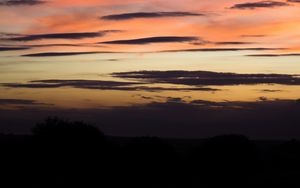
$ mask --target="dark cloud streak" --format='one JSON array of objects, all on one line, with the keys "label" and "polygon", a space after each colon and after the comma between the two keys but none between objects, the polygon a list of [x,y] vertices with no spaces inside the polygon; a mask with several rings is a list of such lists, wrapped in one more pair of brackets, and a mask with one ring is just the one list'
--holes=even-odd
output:
[{"label": "dark cloud streak", "polygon": [[17,37],[7,38],[5,39],[4,37],[4,40],[17,41],[24,41],[24,42],[28,41],[32,41],[48,39],[67,39],[71,40],[78,39],[92,38],[101,37],[108,33],[115,32],[121,32],[118,30],[104,30],[106,31],[92,32],[87,32],[69,33],[56,33],[40,34],[28,35]]},{"label": "dark cloud streak", "polygon": [[109,20],[118,21],[134,19],[141,18],[154,18],[173,17],[177,17],[196,16],[204,16],[204,14],[195,13],[189,12],[136,12],[132,13],[116,14],[104,16],[99,19],[105,20]]},{"label": "dark cloud streak", "polygon": [[140,45],[154,43],[166,43],[183,42],[187,42],[196,41],[200,38],[196,37],[187,37],[169,36],[160,36],[158,37],[151,37],[135,39],[125,40],[118,40],[101,42],[98,44],[118,44],[135,45]]},{"label": "dark cloud streak", "polygon": [[242,45],[253,44],[253,42],[247,42],[233,41],[227,41],[225,42],[216,42],[213,44],[220,45]]},{"label": "dark cloud streak", "polygon": [[257,2],[251,2],[236,4],[231,7],[231,9],[242,9],[242,10],[246,9],[250,9],[265,8],[272,8],[277,7],[288,6],[289,4],[285,2],[273,1],[261,1]]},{"label": "dark cloud streak", "polygon": [[38,5],[46,3],[46,1],[36,0],[1,0],[0,2],[0,6],[29,6]]},{"label": "dark cloud streak", "polygon": [[0,52],[3,51],[14,51],[25,50],[32,49],[29,47],[9,47],[3,46],[5,47],[0,47]]},{"label": "dark cloud streak", "polygon": [[44,53],[40,53],[26,54],[22,55],[24,57],[51,57],[68,56],[85,55],[101,53],[110,53],[108,52],[48,52]]}]

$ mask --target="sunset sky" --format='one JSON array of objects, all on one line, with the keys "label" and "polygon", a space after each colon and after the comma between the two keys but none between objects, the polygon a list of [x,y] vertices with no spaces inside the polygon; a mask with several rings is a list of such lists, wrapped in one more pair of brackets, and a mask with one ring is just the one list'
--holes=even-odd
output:
[{"label": "sunset sky", "polygon": [[244,0],[212,0],[208,1],[190,0],[47,0],[0,0],[0,110],[13,113],[30,109],[42,110],[71,110],[110,109],[162,103],[172,103],[199,106],[208,106],[219,107],[228,103],[232,106],[244,107],[241,103],[262,103],[299,100],[300,96],[300,0],[270,1]]}]

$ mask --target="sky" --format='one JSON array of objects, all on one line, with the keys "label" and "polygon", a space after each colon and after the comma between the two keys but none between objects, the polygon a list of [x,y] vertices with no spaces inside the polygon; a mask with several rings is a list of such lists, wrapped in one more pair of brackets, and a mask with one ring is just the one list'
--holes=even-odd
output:
[{"label": "sky", "polygon": [[[248,109],[250,105],[258,113],[257,106],[279,105],[281,110],[285,109],[284,113],[291,110],[291,104],[298,104],[300,89],[300,66],[299,62],[300,50],[300,0],[269,1],[249,0],[213,0],[207,1],[189,0],[37,0],[0,0],[0,107],[2,124],[0,130],[7,132],[28,132],[29,126],[19,127],[20,121],[31,124],[55,112],[60,115],[64,112],[75,118],[78,114],[109,113],[118,115],[120,107],[128,113],[134,108],[150,109],[154,107],[159,111],[164,111],[165,105],[182,105],[189,108],[222,109]],[[112,134],[120,134],[120,128],[112,126],[101,127]],[[165,133],[158,128],[154,135],[183,137],[182,135]],[[125,135],[140,134],[145,132],[132,131],[128,128]],[[90,121],[97,123],[101,120],[89,115]],[[205,132],[204,136],[215,134],[204,127]],[[187,132],[187,137],[204,135],[194,135],[192,130]],[[42,114],[27,116],[32,110]],[[277,137],[284,137],[283,132],[279,129]],[[254,130],[250,135],[259,136]],[[184,117],[192,122],[193,117]],[[261,137],[269,136],[267,131]]]}]

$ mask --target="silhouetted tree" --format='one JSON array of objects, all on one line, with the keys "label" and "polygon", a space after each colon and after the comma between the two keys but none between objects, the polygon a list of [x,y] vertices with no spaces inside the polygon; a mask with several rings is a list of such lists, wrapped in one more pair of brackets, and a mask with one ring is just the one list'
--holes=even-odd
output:
[{"label": "silhouetted tree", "polygon": [[51,117],[46,119],[44,123],[38,123],[32,130],[32,131],[35,136],[60,139],[71,138],[88,138],[89,140],[93,139],[101,141],[100,139],[104,140],[104,135],[100,130],[95,127],[90,125],[83,122],[77,121],[73,122],[62,119],[55,117]]},{"label": "silhouetted tree", "polygon": [[97,185],[102,181],[103,184],[106,179],[103,175],[107,173],[109,163],[109,150],[103,133],[93,126],[80,122],[72,122],[56,118],[48,118],[45,122],[38,124],[33,130],[33,139],[35,158],[34,165],[39,172],[38,176],[39,184],[43,187],[61,186],[62,187],[72,187]]}]

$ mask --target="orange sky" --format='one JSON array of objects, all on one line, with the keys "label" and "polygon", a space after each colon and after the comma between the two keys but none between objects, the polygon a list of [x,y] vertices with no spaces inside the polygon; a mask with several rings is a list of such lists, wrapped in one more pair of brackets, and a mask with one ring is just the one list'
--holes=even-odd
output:
[{"label": "orange sky", "polygon": [[[21,83],[44,79],[87,79],[91,80],[106,79],[112,79],[108,75],[113,72],[118,72],[148,70],[187,70],[191,71],[200,70],[221,72],[299,74],[300,70],[298,58],[300,51],[300,3],[294,3],[283,0],[278,1],[236,0],[212,0],[208,1],[190,0],[54,0],[45,1],[33,0],[35,4],[27,4],[23,3],[9,5],[4,3],[0,4],[0,83],[16,82]],[[218,101],[227,100],[239,100],[244,101],[255,100],[263,94],[252,88],[275,90],[287,87],[283,92],[265,93],[268,98],[286,98],[295,99],[299,90],[298,87],[283,86],[277,85],[264,86],[243,87],[233,86],[227,89],[233,93],[225,91],[212,93],[189,92],[194,98]],[[133,93],[124,91],[101,92],[97,91],[89,91],[90,101],[98,100],[100,96],[106,99],[94,104],[110,106],[118,104],[129,104],[138,99],[132,98]],[[55,90],[48,92],[31,89],[8,88],[0,87],[2,98],[9,95],[15,98],[33,98],[41,100],[45,103],[49,101],[56,101]],[[84,107],[88,107],[81,94],[72,94],[73,90],[69,90],[63,96],[70,101],[65,106],[71,107],[75,100],[81,101]],[[165,95],[185,96],[185,92],[161,92]],[[153,97],[156,93],[142,92]],[[2,3],[10,0],[2,0]],[[63,92],[61,88],[57,91]]]},{"label": "orange sky", "polygon": [[[261,1],[236,1],[214,0],[207,2],[194,0],[182,1],[167,1],[151,0],[147,1],[137,0],[127,0],[125,1],[113,0],[108,1],[104,0],[79,0],[75,1],[65,0],[50,0],[45,3],[36,5],[0,6],[0,25],[2,25],[0,32],[6,33],[31,34],[67,33],[74,32],[94,32],[104,30],[123,30],[123,32],[111,33],[101,37],[91,38],[87,38],[80,40],[42,40],[23,42],[14,42],[15,45],[50,43],[95,43],[104,41],[119,40],[124,40],[157,36],[194,36],[210,42],[249,42],[248,46],[253,47],[265,47],[288,48],[290,52],[298,52],[299,34],[300,28],[299,24],[300,18],[299,12],[300,8],[300,3],[290,3],[285,6],[280,6],[246,9],[230,9],[230,7],[240,3],[256,3]],[[139,12],[176,12],[188,12],[206,14],[202,16],[160,17],[128,19],[129,20],[104,20],[99,18],[103,16],[117,14]],[[168,44],[163,47],[159,44],[151,45],[139,45],[138,49],[142,49],[145,51],[155,51],[188,48],[198,48],[203,46],[196,45],[189,43],[185,44],[176,42],[171,45]],[[137,45],[105,45],[109,51],[136,51]],[[240,37],[243,35],[266,35],[263,37]],[[210,45],[211,43],[207,46],[220,47],[227,47],[229,45],[219,44]],[[240,47],[240,45],[232,45],[228,47]],[[3,41],[6,45],[10,41]],[[284,3],[286,1],[277,1]]]}]

